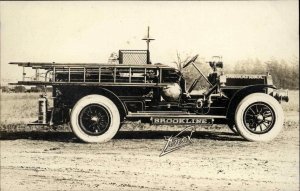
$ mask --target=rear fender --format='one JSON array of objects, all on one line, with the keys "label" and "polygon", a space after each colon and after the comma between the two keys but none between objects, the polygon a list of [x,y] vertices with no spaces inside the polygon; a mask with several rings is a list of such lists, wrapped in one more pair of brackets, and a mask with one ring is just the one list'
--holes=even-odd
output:
[{"label": "rear fender", "polygon": [[[87,88],[81,87],[75,90],[74,90],[75,88],[74,87],[72,88],[76,93],[79,92],[76,96],[73,101],[74,104],[80,99],[85,96],[92,94],[95,94],[102,95],[112,100],[119,110],[121,119],[122,122],[126,116],[128,115],[128,110],[127,108],[117,95],[113,92],[107,89],[102,87],[94,88]],[[81,91],[76,91],[76,90],[80,90]]]},{"label": "rear fender", "polygon": [[116,94],[109,90],[105,88],[101,88],[99,92],[99,94],[100,94],[107,97],[113,101],[116,105],[119,110],[121,119],[122,122],[125,116],[126,117],[128,113],[128,110],[126,106],[125,105]]}]

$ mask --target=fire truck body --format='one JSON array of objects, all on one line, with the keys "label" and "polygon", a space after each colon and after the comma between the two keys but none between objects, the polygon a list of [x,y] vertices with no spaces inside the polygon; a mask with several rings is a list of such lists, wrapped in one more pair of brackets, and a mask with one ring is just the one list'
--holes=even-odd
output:
[{"label": "fire truck body", "polygon": [[[10,63],[34,69],[39,73],[43,71],[44,75],[43,79],[28,81],[24,79],[14,84],[21,85],[52,86],[53,106],[49,107],[47,98],[43,95],[39,100],[39,116],[37,121],[31,124],[40,125],[58,125],[70,123],[73,131],[77,137],[86,142],[104,142],[110,140],[117,132],[124,121],[137,120],[154,124],[163,124],[167,125],[182,124],[196,125],[209,124],[228,124],[233,131],[240,134],[246,139],[252,141],[267,141],[276,137],[283,125],[283,113],[279,102],[288,100],[287,91],[277,90],[272,83],[272,78],[269,74],[265,75],[225,75],[221,70],[223,62],[210,62],[213,71],[207,78],[194,63],[197,58],[197,55],[185,64],[184,68],[192,64],[200,75],[188,89],[183,74],[178,70],[169,66],[160,64],[137,64],[133,65],[123,64],[86,64],[74,63],[70,64],[48,63],[34,63],[16,62]],[[204,92],[192,92],[201,78],[208,82],[209,88]]]}]

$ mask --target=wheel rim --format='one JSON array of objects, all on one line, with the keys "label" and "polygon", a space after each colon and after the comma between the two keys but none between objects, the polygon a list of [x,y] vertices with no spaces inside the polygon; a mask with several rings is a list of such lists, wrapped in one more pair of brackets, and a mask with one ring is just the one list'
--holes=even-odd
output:
[{"label": "wheel rim", "polygon": [[255,134],[263,134],[271,130],[275,122],[275,114],[273,110],[268,104],[261,102],[257,102],[252,104],[247,107],[244,113],[243,120],[244,124],[249,131]]},{"label": "wheel rim", "polygon": [[110,125],[111,121],[110,120],[110,116],[108,110],[102,106],[97,104],[91,104],[86,106],[81,110],[81,111],[79,115],[79,125],[82,130],[87,134],[96,136],[105,133],[108,129]]}]

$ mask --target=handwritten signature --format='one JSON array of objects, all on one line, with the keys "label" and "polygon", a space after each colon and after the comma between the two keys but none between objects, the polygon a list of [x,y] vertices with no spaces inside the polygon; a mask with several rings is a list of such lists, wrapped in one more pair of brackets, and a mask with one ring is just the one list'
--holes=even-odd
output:
[{"label": "handwritten signature", "polygon": [[[165,137],[165,141],[167,141],[167,142],[164,147],[160,155],[159,155],[160,157],[172,152],[181,148],[188,145],[192,144],[191,136],[195,131],[195,127],[191,126],[188,126],[176,135],[175,136]],[[187,131],[190,127],[191,129],[190,135],[181,137],[179,137],[183,132]]]}]

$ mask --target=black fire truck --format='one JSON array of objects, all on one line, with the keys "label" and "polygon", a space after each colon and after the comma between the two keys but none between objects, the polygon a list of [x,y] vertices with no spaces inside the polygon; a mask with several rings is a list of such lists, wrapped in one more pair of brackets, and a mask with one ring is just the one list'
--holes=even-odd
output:
[{"label": "black fire truck", "polygon": [[[167,65],[150,63],[149,47],[147,50],[120,50],[118,55],[117,62],[107,63],[48,63],[14,62],[9,63],[36,70],[38,74],[44,73],[44,77],[33,80],[22,79],[13,85],[45,86],[52,86],[53,105],[49,105],[47,96],[42,95],[39,100],[38,120],[30,125],[45,125],[54,126],[69,123],[74,134],[84,142],[106,142],[113,138],[120,128],[123,122],[139,120],[145,123],[151,123],[157,125],[170,125],[183,124],[200,126],[202,124],[227,124],[234,132],[239,134],[247,140],[252,141],[270,141],[278,135],[283,126],[284,115],[280,102],[288,100],[287,90],[278,90],[272,83],[272,75],[248,75],[226,74],[222,72],[223,65],[222,61],[212,61],[208,63],[213,70],[208,76],[204,75],[200,68],[195,64],[198,54],[184,64],[183,68],[192,67],[199,72],[199,76],[190,87],[186,87],[186,81],[181,71]],[[205,92],[199,93],[193,91],[200,79],[205,80],[209,87]],[[151,39],[147,38],[148,46]]]}]

